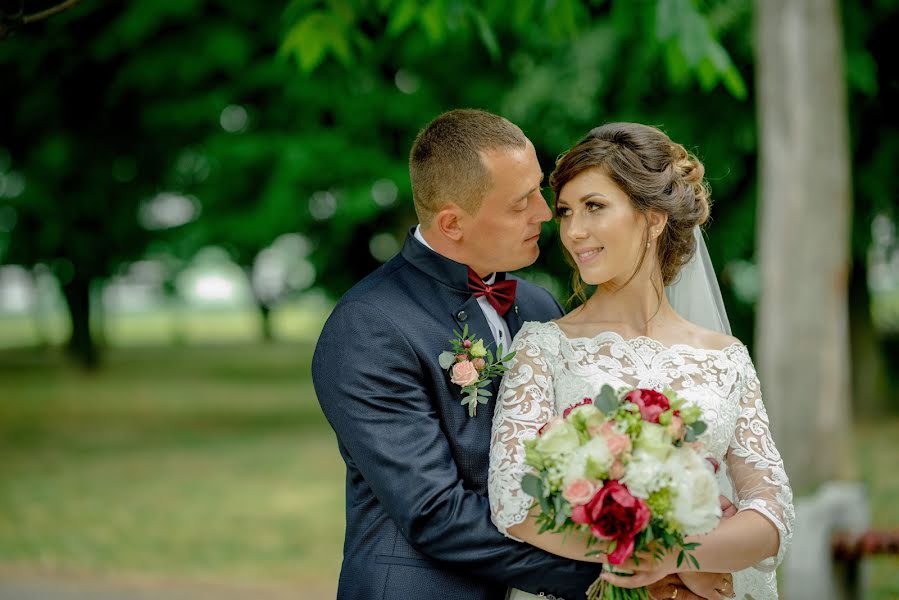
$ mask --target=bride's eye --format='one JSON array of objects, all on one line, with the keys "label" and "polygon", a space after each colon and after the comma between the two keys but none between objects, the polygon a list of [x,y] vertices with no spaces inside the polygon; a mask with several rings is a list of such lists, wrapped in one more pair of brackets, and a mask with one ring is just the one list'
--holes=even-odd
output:
[{"label": "bride's eye", "polygon": [[594,212],[597,210],[604,208],[604,205],[600,203],[594,202],[587,202],[586,204],[588,212]]},{"label": "bride's eye", "polygon": [[566,207],[562,206],[556,208],[555,215],[557,218],[561,218],[569,215],[571,210]]}]

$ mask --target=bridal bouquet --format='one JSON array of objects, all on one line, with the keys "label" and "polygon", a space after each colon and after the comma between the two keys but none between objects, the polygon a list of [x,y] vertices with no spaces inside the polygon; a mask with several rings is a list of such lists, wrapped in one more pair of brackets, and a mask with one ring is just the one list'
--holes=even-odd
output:
[{"label": "bridal bouquet", "polygon": [[[597,396],[573,405],[539,429],[537,438],[525,442],[525,462],[536,471],[523,477],[521,488],[538,502],[541,509],[537,519],[541,532],[578,532],[586,535],[588,547],[601,546],[587,555],[608,554],[609,565],[619,565],[637,553],[646,553],[657,559],[669,551],[678,550],[678,567],[687,559],[699,570],[697,559],[690,553],[698,544],[685,542],[685,536],[708,533],[716,526],[721,516],[718,487],[714,475],[719,463],[706,454],[696,437],[707,429],[698,407],[690,407],[671,390],[664,393],[645,389],[615,390],[605,385]],[[648,600],[646,589],[621,589],[599,579],[588,592],[588,599]]]}]

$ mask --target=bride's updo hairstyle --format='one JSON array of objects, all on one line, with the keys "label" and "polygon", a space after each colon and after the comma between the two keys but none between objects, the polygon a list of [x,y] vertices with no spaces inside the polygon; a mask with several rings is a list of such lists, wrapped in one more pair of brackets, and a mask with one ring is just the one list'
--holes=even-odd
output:
[{"label": "bride's updo hairstyle", "polygon": [[[563,187],[576,176],[589,169],[598,168],[627,194],[637,210],[646,215],[647,211],[654,210],[667,215],[667,223],[657,240],[657,257],[664,285],[668,286],[675,280],[680,270],[692,257],[696,249],[693,229],[707,221],[710,213],[710,189],[704,178],[704,168],[701,162],[657,128],[637,123],[608,123],[592,130],[577,144],[559,158],[549,180],[556,203]],[[585,302],[586,292],[575,263],[568,251],[563,248],[566,260],[574,267],[572,283],[575,297]],[[643,253],[628,283],[642,267],[647,252],[646,245],[649,239],[648,216]]]}]

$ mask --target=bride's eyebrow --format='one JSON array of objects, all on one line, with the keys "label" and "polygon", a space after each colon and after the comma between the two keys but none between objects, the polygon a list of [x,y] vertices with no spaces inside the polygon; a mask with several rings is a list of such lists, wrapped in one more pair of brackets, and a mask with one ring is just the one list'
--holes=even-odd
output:
[{"label": "bride's eyebrow", "polygon": [[594,197],[598,197],[604,199],[608,199],[607,196],[599,192],[590,192],[580,197],[580,202],[584,202]]}]

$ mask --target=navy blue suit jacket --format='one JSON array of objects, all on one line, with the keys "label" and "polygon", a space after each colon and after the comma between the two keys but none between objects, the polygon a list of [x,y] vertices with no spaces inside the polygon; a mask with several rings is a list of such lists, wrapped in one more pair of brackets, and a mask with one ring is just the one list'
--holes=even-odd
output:
[{"label": "navy blue suit jacket", "polygon": [[[492,416],[499,378],[493,382],[491,400],[472,417],[461,403],[460,389],[438,365],[438,354],[450,348],[451,331],[468,325],[469,333],[494,343],[486,318],[467,286],[467,267],[437,254],[415,239],[411,231],[401,253],[354,286],[339,302],[322,330],[311,366],[318,400],[337,437],[339,449],[346,464],[346,533],[338,599],[408,600],[414,598],[503,600],[508,586],[569,599],[581,598],[601,570],[597,565],[566,560],[504,537],[490,521],[487,485]],[[545,321],[562,315],[561,308],[546,290],[519,279],[515,307],[504,316],[513,337],[525,320]]]}]

